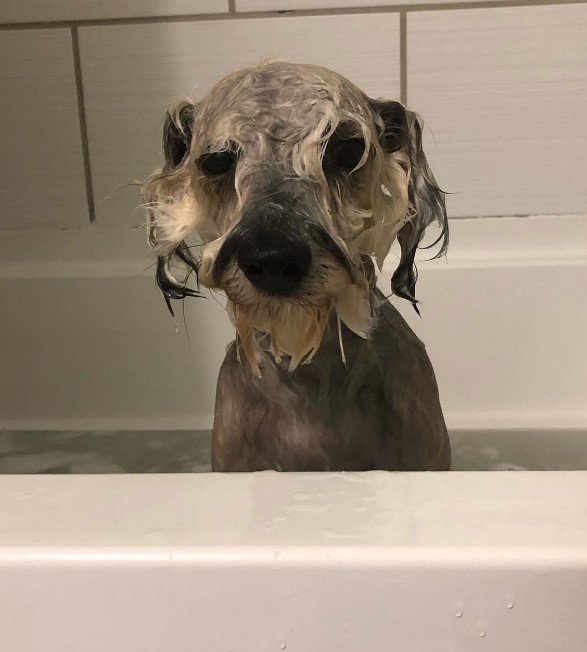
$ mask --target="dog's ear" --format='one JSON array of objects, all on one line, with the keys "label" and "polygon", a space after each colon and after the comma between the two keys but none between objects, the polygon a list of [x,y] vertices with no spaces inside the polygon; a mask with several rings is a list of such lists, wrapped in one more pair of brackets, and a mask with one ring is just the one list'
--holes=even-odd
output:
[{"label": "dog's ear", "polygon": [[157,260],[156,281],[164,296],[168,307],[173,315],[170,299],[182,299],[188,296],[199,296],[198,291],[187,288],[187,279],[183,282],[177,281],[170,269],[175,258],[181,261],[188,267],[189,274],[195,273],[197,279],[198,264],[184,240],[193,216],[190,205],[186,206],[189,171],[187,164],[191,145],[196,105],[188,100],[184,100],[168,111],[165,118],[163,129],[163,146],[165,161],[163,169],[154,173],[145,183],[142,190],[148,212],[148,239],[150,244],[159,254]]},{"label": "dog's ear", "polygon": [[142,195],[145,200],[148,213],[148,238],[152,248],[170,254],[185,236],[186,218],[185,202],[189,179],[189,170],[187,162],[191,145],[196,105],[188,100],[183,100],[167,112],[163,128],[163,147],[165,162],[163,168],[154,172],[142,186]]},{"label": "dog's ear", "polygon": [[166,115],[163,130],[163,146],[165,158],[165,163],[164,172],[168,172],[176,168],[183,163],[189,153],[191,145],[192,135],[196,105],[192,102],[188,100],[183,100],[176,106],[168,111]]},{"label": "dog's ear", "polygon": [[449,230],[445,204],[445,194],[438,186],[427,162],[422,145],[422,134],[423,124],[419,116],[398,102],[388,101],[374,101],[373,109],[379,117],[380,135],[380,144],[385,154],[391,154],[402,151],[406,156],[410,166],[407,172],[409,207],[409,220],[402,228],[397,237],[401,250],[400,262],[392,277],[391,285],[393,293],[410,301],[418,313],[415,291],[417,276],[415,261],[416,252],[426,229],[432,222],[437,221],[441,231],[438,239],[431,246],[440,243],[440,249],[434,257],[438,257],[444,254],[448,245]]},{"label": "dog's ear", "polygon": [[187,179],[189,174],[186,163],[188,158],[191,145],[196,105],[188,100],[183,100],[166,113],[163,128],[163,149],[165,160],[163,168],[156,171],[147,179],[142,188],[143,197],[151,205],[167,200],[174,196],[176,192],[184,186],[183,181]]}]

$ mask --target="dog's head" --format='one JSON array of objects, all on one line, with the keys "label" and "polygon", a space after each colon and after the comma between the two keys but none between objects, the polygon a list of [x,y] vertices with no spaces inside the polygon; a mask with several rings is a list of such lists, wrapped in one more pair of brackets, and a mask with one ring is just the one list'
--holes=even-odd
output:
[{"label": "dog's head", "polygon": [[149,179],[143,189],[149,212],[149,241],[158,253],[157,281],[167,300],[197,294],[174,277],[171,266],[178,260],[189,266],[204,286],[225,291],[241,346],[255,368],[256,331],[271,334],[274,353],[292,355],[292,369],[304,357],[317,350],[332,309],[353,332],[367,337],[370,323],[369,261],[373,256],[380,268],[396,237],[401,247],[401,259],[391,281],[394,293],[415,303],[415,254],[427,225],[438,220],[445,249],[448,234],[443,192],[436,185],[422,149],[422,126],[418,117],[398,102],[370,99],[347,79],[322,67],[272,61],[236,72],[220,81],[201,102],[183,101],[167,114],[164,129],[165,167]]}]

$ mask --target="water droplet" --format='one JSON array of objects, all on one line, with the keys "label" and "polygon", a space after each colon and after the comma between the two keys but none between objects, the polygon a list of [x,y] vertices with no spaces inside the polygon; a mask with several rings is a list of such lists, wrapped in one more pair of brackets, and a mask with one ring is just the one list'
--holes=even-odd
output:
[{"label": "water droplet", "polygon": [[484,630],[479,632],[479,636],[482,638],[485,638],[486,636],[486,630],[485,632]]},{"label": "water droplet", "polygon": [[461,610],[459,610],[455,612],[455,617],[458,618],[462,618],[463,614],[463,611]]},{"label": "water droplet", "polygon": [[508,601],[507,608],[510,610],[514,608],[515,604],[514,602],[510,601],[509,603]]},{"label": "water droplet", "polygon": [[287,647],[287,643],[285,642],[281,642],[279,648],[280,646],[280,650],[285,650]]}]

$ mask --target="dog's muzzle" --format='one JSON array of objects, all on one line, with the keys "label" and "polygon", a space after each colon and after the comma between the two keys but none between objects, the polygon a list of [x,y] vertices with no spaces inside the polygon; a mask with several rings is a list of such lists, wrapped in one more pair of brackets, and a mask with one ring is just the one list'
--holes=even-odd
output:
[{"label": "dog's muzzle", "polygon": [[312,208],[301,184],[279,179],[279,181],[264,187],[247,202],[240,219],[227,237],[215,259],[212,272],[214,282],[221,288],[223,274],[230,264],[235,262],[248,281],[258,290],[266,295],[288,297],[304,293],[303,281],[312,274],[313,252],[318,250],[327,252],[348,274],[352,283],[355,279],[355,268],[346,250],[334,239],[318,221],[318,208]]}]

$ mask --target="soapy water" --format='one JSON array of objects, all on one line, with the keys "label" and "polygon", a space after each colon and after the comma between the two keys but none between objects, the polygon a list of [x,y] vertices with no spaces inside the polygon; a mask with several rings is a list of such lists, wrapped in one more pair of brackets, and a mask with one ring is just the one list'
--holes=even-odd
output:
[{"label": "soapy water", "polygon": [[[210,471],[210,431],[0,431],[0,473],[50,473],[57,474],[80,473],[196,473]],[[451,431],[452,471],[504,471],[587,470],[587,431],[574,430],[524,431],[520,430]],[[349,481],[362,482],[360,475],[348,474]]]}]

